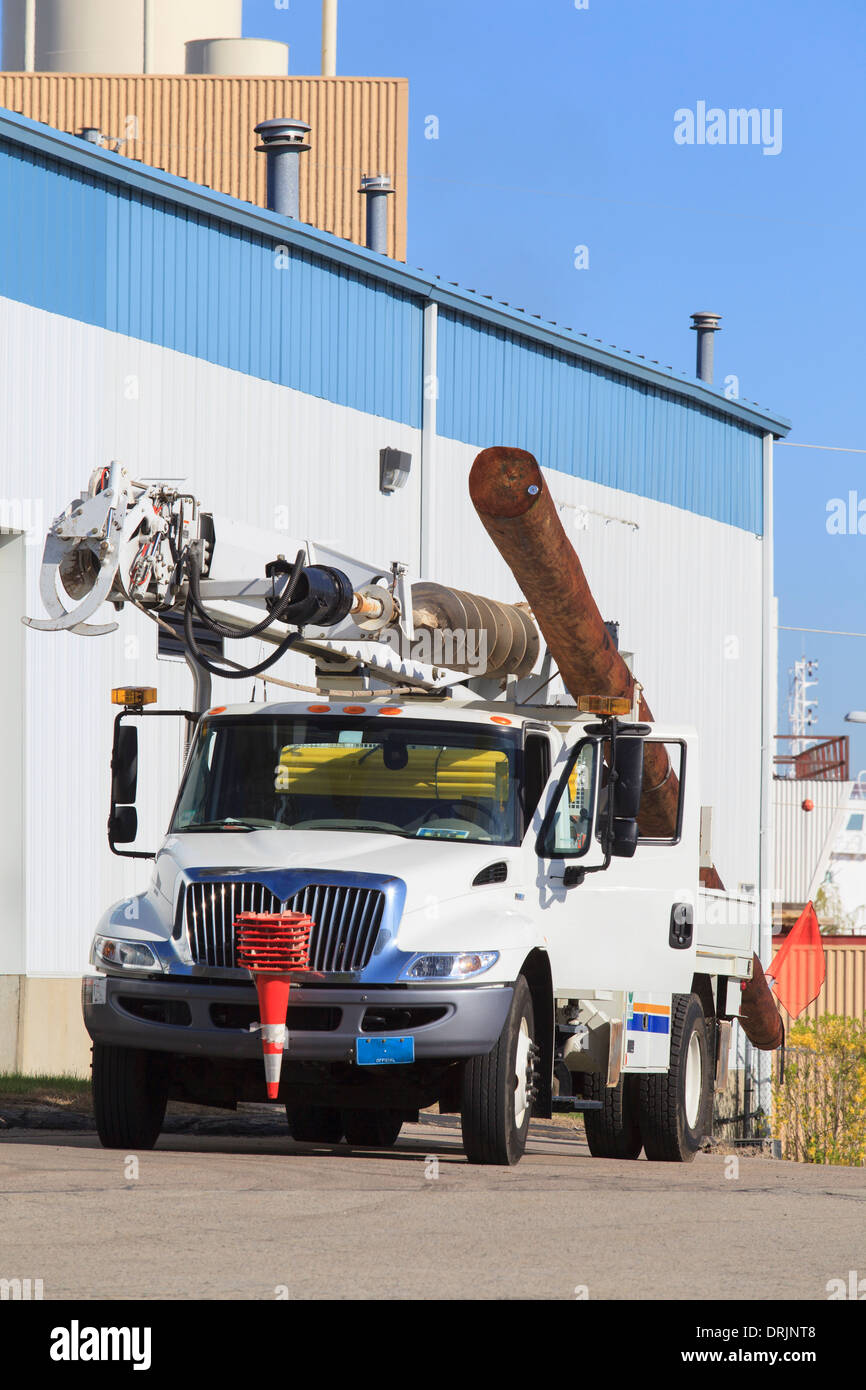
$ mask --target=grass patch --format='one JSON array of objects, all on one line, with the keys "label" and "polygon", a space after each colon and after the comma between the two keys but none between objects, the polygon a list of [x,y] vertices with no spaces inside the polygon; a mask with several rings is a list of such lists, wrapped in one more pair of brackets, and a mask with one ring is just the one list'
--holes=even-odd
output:
[{"label": "grass patch", "polygon": [[14,1073],[0,1073],[0,1107],[14,1108],[24,1105],[49,1105],[72,1110],[91,1109],[91,1088],[89,1079],[70,1075],[25,1075]]}]

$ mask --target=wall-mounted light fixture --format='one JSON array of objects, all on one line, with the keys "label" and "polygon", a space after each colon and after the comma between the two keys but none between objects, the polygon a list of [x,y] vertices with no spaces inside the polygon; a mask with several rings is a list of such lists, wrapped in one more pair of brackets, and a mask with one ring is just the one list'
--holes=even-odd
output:
[{"label": "wall-mounted light fixture", "polygon": [[380,491],[385,494],[390,494],[404,486],[408,478],[411,466],[411,453],[392,448],[382,448],[380,452]]}]

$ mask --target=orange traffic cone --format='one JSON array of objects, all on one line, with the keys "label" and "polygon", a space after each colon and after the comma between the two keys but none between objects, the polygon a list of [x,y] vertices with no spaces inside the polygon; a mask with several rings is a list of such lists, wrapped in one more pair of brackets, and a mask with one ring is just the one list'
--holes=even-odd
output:
[{"label": "orange traffic cone", "polygon": [[292,912],[271,914],[243,913],[235,919],[237,964],[250,970],[256,984],[259,1002],[260,1028],[268,1099],[278,1100],[282,1055],[288,1040],[286,1022],[292,972],[308,969],[310,932],[313,924],[309,915]]}]

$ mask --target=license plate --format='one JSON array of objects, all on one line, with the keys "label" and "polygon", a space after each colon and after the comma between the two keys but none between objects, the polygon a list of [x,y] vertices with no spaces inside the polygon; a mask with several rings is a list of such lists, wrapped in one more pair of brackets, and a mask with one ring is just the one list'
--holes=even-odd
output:
[{"label": "license plate", "polygon": [[356,1039],[356,1062],[360,1065],[376,1065],[408,1063],[414,1062],[414,1036],[402,1037],[388,1036],[390,1037],[360,1037]]}]

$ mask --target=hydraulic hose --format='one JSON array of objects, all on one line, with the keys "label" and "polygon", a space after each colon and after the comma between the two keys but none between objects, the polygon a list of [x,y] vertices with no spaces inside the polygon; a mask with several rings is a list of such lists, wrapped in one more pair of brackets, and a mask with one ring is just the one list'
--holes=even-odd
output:
[{"label": "hydraulic hose", "polygon": [[189,580],[187,599],[184,609],[184,638],[189,651],[196,663],[211,674],[230,679],[239,679],[253,677],[266,670],[282,657],[299,638],[300,632],[290,632],[274,651],[254,666],[237,669],[225,667],[207,657],[196,642],[194,630],[194,612],[205,628],[221,638],[238,640],[258,636],[280,620],[283,614],[289,607],[303,567],[304,550],[299,551],[282,594],[277,602],[262,621],[242,633],[212,618],[203,607],[200,594],[200,565],[197,554],[191,546],[183,557]]},{"label": "hydraulic hose", "polygon": [[[196,643],[194,632],[192,607],[188,601],[184,609],[184,635],[187,646],[194,660],[211,674],[229,679],[238,679],[254,677],[266,670],[282,657],[301,636],[300,632],[290,632],[270,655],[254,666],[238,669],[232,669],[221,666],[207,658]],[[233,637],[251,635],[232,632]]]},{"label": "hydraulic hose", "polygon": [[261,622],[242,632],[220,622],[209,615],[203,607],[200,592],[200,563],[191,546],[186,553],[185,560],[189,583],[186,609],[192,606],[202,625],[219,637],[236,640],[258,636],[281,619],[290,604],[303,568],[304,550],[299,550],[285,587],[277,602]]}]

